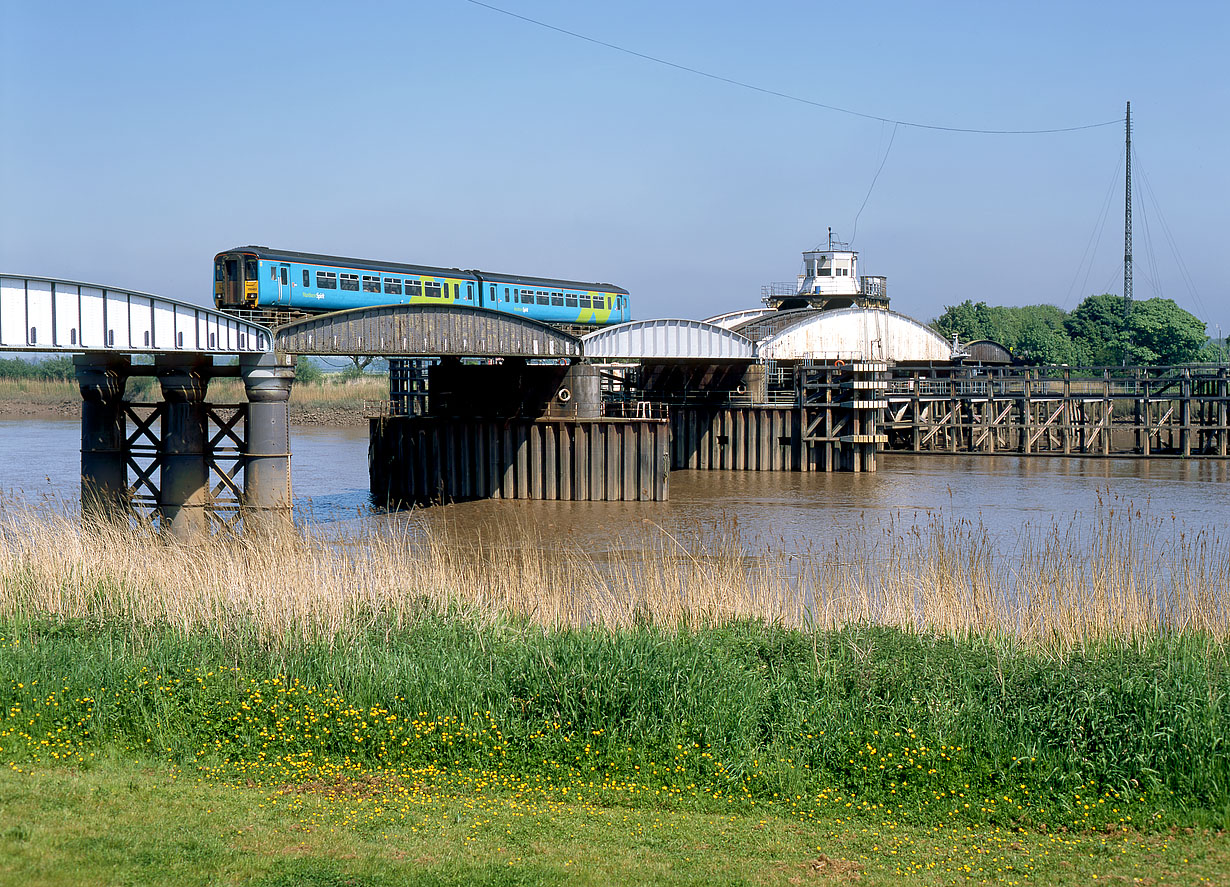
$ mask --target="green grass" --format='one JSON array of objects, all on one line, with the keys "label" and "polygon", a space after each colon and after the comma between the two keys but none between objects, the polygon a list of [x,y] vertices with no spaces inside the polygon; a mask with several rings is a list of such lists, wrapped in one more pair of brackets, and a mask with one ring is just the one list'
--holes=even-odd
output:
[{"label": "green grass", "polygon": [[593,782],[591,794],[601,802],[711,811],[756,803],[811,816],[851,809],[927,822],[1084,829],[1110,825],[1152,829],[1178,824],[1225,828],[1230,820],[1230,681],[1225,647],[1196,637],[1163,634],[1135,643],[1108,642],[1058,658],[1011,639],[951,639],[872,627],[810,632],[747,623],[674,632],[648,627],[550,630],[506,622],[473,622],[459,616],[426,616],[399,632],[281,643],[68,621],[19,622],[0,625],[0,756],[18,763],[83,762],[93,753],[135,753],[266,783],[357,768],[434,768],[545,780],[561,787]]},{"label": "green grass", "polygon": [[913,825],[880,817],[800,819],[749,809],[723,813],[574,804],[524,792],[476,791],[473,785],[434,785],[405,816],[378,813],[381,803],[396,811],[397,803],[380,792],[348,793],[343,784],[276,793],[264,788],[199,779],[168,765],[134,757],[105,757],[87,768],[58,766],[27,773],[0,770],[0,883],[35,887],[69,884],[215,885],[365,887],[400,885],[647,884],[960,884],[1223,883],[1230,864],[1224,837],[1208,831],[1047,833],[949,824]]}]

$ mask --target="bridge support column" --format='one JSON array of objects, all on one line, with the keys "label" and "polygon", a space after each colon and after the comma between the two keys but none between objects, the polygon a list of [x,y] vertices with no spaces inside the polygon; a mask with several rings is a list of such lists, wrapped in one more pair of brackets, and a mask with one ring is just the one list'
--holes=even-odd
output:
[{"label": "bridge support column", "polygon": [[291,525],[291,488],[288,402],[294,378],[294,359],[271,354],[240,357],[240,370],[245,386],[248,403],[243,503],[245,530],[273,530]]},{"label": "bridge support column", "polygon": [[209,529],[207,510],[210,498],[209,481],[208,407],[204,399],[212,369],[212,359],[201,355],[158,355],[154,361],[165,404],[160,448],[161,476],[158,509],[163,528],[176,538],[186,541],[206,535]]},{"label": "bridge support column", "polygon": [[81,503],[83,519],[108,519],[128,514],[130,506],[128,483],[128,447],[123,398],[130,367],[130,358],[126,355],[77,355],[73,358],[77,379],[83,399],[81,431]]}]

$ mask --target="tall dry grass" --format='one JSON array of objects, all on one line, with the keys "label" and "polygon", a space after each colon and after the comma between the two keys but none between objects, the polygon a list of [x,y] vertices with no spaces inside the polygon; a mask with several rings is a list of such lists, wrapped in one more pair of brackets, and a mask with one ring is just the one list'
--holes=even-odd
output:
[{"label": "tall dry grass", "polygon": [[936,517],[921,525],[888,524],[874,531],[847,534],[804,554],[750,553],[733,524],[676,529],[643,522],[600,554],[566,549],[515,519],[476,531],[442,515],[401,530],[371,527],[341,539],[300,531],[249,538],[218,537],[191,547],[168,541],[146,526],[82,526],[75,518],[6,505],[0,513],[0,616],[52,616],[205,629],[223,635],[254,631],[271,638],[328,637],[407,626],[427,612],[461,612],[479,621],[511,617],[550,627],[586,625],[700,627],[749,618],[787,627],[837,628],[852,624],[880,624],[933,633],[1008,635],[1062,650],[1099,640],[1128,640],[1164,630],[1196,632],[1221,641],[1230,638],[1230,548],[1216,530],[1187,531],[1121,503],[1109,503],[1083,522],[1028,529],[1009,547],[997,542],[977,521]]}]

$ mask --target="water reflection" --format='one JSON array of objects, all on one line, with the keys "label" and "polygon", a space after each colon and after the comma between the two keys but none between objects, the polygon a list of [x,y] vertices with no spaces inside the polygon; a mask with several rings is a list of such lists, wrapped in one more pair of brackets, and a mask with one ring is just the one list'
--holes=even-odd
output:
[{"label": "water reflection", "polygon": [[[842,535],[892,527],[897,532],[924,526],[935,516],[979,522],[993,539],[1010,545],[1024,525],[1040,528],[1089,521],[1101,497],[1109,497],[1191,528],[1220,527],[1230,523],[1230,462],[1223,460],[1164,460],[997,456],[881,456],[879,471],[869,474],[750,473],[685,471],[671,473],[671,500],[661,503],[606,503],[479,501],[408,512],[387,513],[372,509],[368,492],[366,428],[295,427],[292,436],[296,521],[329,533],[345,534],[358,530],[423,533],[444,522],[478,534],[502,521],[522,522],[529,533],[551,539],[563,550],[600,551],[645,528],[667,533],[709,525],[733,525],[752,551],[811,551]],[[0,420],[0,490],[9,496],[18,491],[24,498],[75,501],[78,495],[80,432],[76,419]]]}]

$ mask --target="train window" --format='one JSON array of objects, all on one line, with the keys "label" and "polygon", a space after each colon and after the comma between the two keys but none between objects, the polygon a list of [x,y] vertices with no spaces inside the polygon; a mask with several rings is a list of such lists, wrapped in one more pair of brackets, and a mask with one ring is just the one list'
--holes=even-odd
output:
[{"label": "train window", "polygon": [[467,284],[467,298],[471,301],[473,298],[473,284]]},{"label": "train window", "polygon": [[384,278],[384,293],[388,294],[401,295],[402,293],[402,281],[398,278]]},{"label": "train window", "polygon": [[510,299],[510,288],[505,286],[504,291],[504,301],[509,303]]},{"label": "train window", "polygon": [[562,292],[551,292],[550,296],[551,304],[555,306],[564,306],[564,296]]},{"label": "train window", "polygon": [[441,283],[434,281],[423,281],[424,296],[431,298],[440,298],[443,296]]},{"label": "train window", "polygon": [[578,307],[578,297],[576,293],[565,293],[565,306],[574,308]]},{"label": "train window", "polygon": [[281,270],[281,284],[285,286],[289,281],[289,271],[287,267],[283,266],[280,270]]},{"label": "train window", "polygon": [[455,299],[459,298],[459,283],[453,283],[453,298]]},{"label": "train window", "polygon": [[548,292],[544,291],[536,291],[536,300],[538,305],[548,305],[550,302],[550,298]]},{"label": "train window", "polygon": [[215,281],[220,282],[224,280],[223,264],[219,262],[215,264]]},{"label": "train window", "polygon": [[422,294],[422,286],[420,280],[409,279],[405,279],[405,294],[414,297],[420,297]]},{"label": "train window", "polygon": [[249,258],[245,260],[245,279],[255,281],[258,277],[258,266],[256,258]]},{"label": "train window", "polygon": [[337,276],[335,272],[316,271],[316,284],[318,289],[337,289]]},{"label": "train window", "polygon": [[362,282],[362,288],[364,292],[371,292],[378,293],[381,291],[380,280],[379,276],[363,275]]},{"label": "train window", "polygon": [[583,308],[588,309],[592,307],[591,298],[588,293],[582,293],[579,298],[580,307]]},{"label": "train window", "polygon": [[303,287],[310,287],[310,272],[306,269],[302,270],[303,282]]},{"label": "train window", "polygon": [[277,277],[277,271],[276,266],[270,265],[270,277],[271,281],[276,281]]},{"label": "train window", "polygon": [[340,289],[350,291],[359,291],[359,276],[355,274],[345,274],[344,272],[341,276],[341,282]]}]

